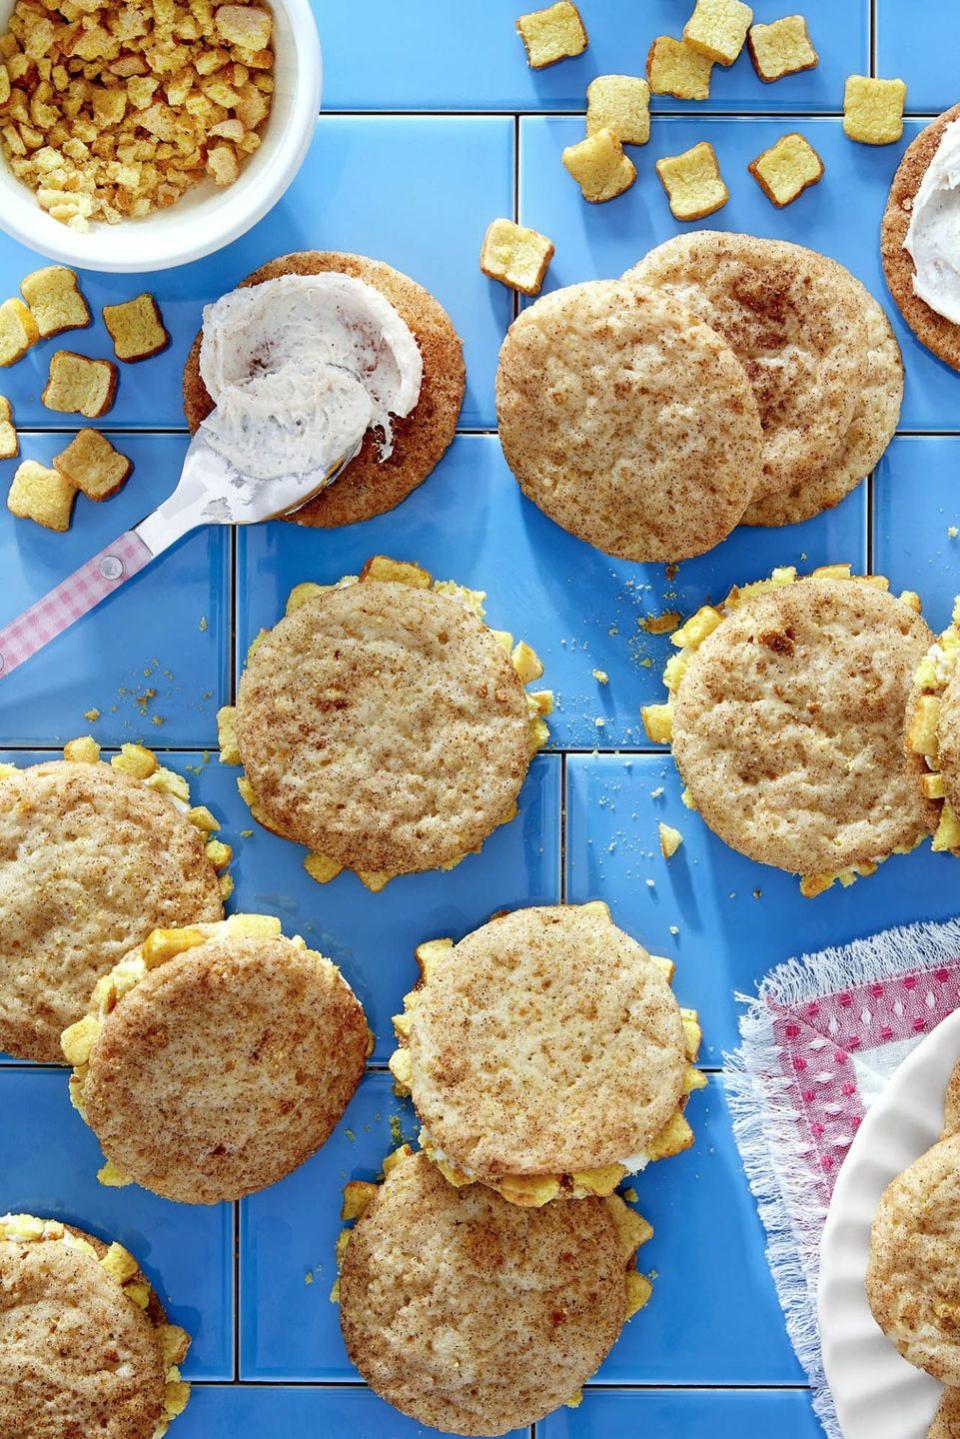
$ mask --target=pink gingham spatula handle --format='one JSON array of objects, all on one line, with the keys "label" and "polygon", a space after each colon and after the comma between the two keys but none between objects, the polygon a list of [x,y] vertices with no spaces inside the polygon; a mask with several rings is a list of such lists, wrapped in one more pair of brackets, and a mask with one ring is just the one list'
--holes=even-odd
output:
[{"label": "pink gingham spatula handle", "polygon": [[153,552],[134,531],[128,530],[0,631],[0,679],[4,678],[141,570],[153,559]]}]

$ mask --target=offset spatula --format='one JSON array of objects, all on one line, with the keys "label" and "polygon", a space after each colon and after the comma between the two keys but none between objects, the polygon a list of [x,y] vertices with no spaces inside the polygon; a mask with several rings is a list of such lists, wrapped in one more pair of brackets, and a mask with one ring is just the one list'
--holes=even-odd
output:
[{"label": "offset spatula", "polygon": [[315,470],[262,481],[249,481],[209,444],[202,427],[190,442],[178,486],[172,495],[142,522],[119,537],[0,631],[0,679],[5,678],[186,534],[204,524],[251,524],[295,512],[338,477],[359,451],[359,444],[330,470]]}]

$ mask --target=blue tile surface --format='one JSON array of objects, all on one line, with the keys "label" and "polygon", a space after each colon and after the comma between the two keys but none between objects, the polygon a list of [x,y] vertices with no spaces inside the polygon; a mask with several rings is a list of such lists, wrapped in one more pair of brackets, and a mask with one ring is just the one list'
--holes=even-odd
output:
[{"label": "blue tile surface", "polygon": [[619,1390],[587,1391],[582,1406],[576,1411],[560,1410],[537,1426],[540,1439],[608,1439],[611,1435],[642,1433],[645,1439],[743,1439],[747,1436],[776,1434],[785,1439],[820,1439],[822,1432],[804,1393],[765,1391],[718,1393],[691,1390],[649,1391],[638,1394]]},{"label": "blue tile surface", "polygon": [[925,0],[919,5],[904,4],[902,0],[876,0],[877,16],[877,74],[886,77],[900,77],[908,84],[907,111],[936,114],[957,103],[956,44],[956,10],[950,0]]},{"label": "blue tile surface", "polygon": [[[329,1387],[313,1389],[279,1386],[196,1386],[188,1409],[178,1421],[178,1439],[261,1439],[272,1434],[287,1439],[325,1439],[348,1434],[355,1439],[424,1439],[437,1433],[399,1414],[369,1391],[358,1387]],[[517,1439],[528,1431],[517,1431],[506,1439]]]},{"label": "blue tile surface", "polygon": [[960,474],[960,438],[953,436],[898,436],[881,461],[874,481],[874,569],[888,576],[896,589],[911,588],[921,593],[927,622],[938,632],[950,623],[954,600],[960,592],[960,535],[950,536],[950,528],[960,528],[960,494],[957,481]]}]

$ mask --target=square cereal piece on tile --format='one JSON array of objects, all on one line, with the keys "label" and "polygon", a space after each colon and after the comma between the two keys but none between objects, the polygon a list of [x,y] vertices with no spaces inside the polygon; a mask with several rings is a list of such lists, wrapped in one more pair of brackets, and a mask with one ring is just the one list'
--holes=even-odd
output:
[{"label": "square cereal piece on tile", "polygon": [[508,219],[495,219],[488,227],[484,237],[480,261],[481,272],[530,297],[540,292],[546,271],[555,251],[555,246],[547,237],[532,229],[521,226]]},{"label": "square cereal piece on tile", "polygon": [[804,137],[795,131],[781,137],[774,145],[763,152],[747,166],[769,199],[779,208],[788,205],[806,189],[819,181],[824,173],[824,165],[820,156]]},{"label": "square cereal piece on tile", "polygon": [[35,319],[28,307],[22,300],[14,298],[4,301],[0,306],[0,367],[7,367],[19,361],[40,338],[40,333]]},{"label": "square cereal piece on tile", "polygon": [[541,10],[521,15],[515,23],[526,49],[528,62],[531,68],[543,68],[564,59],[579,56],[588,46],[588,35],[577,7],[569,0],[560,0],[555,4]]},{"label": "square cereal piece on tile", "polygon": [[701,142],[682,154],[657,160],[656,169],[668,196],[671,210],[675,218],[685,221],[701,219],[721,208],[729,198],[729,192],[721,177],[714,147],[708,142]]},{"label": "square cereal piece on tile", "polygon": [[901,79],[884,80],[858,75],[850,75],[845,83],[843,130],[849,138],[860,143],[875,145],[885,145],[899,140],[903,133],[903,113],[907,87]]},{"label": "square cereal piece on tile", "polygon": [[93,501],[102,501],[117,493],[129,476],[133,468],[132,462],[116,450],[107,438],[92,428],[82,429],[66,449],[54,457],[53,465],[73,486]]},{"label": "square cereal piece on tile", "polygon": [[13,422],[12,409],[9,401],[6,397],[0,396],[0,459],[9,459],[17,457],[19,453],[19,438]]},{"label": "square cereal piece on tile", "polygon": [[608,129],[601,129],[591,136],[563,150],[562,159],[564,165],[580,186],[584,199],[591,203],[605,202],[621,194],[633,184],[637,173],[633,162],[624,154],[622,146],[614,132]]},{"label": "square cereal piece on tile", "polygon": [[805,18],[800,14],[783,17],[768,24],[755,23],[748,32],[747,45],[758,77],[765,83],[771,83],[785,76],[814,68],[819,64],[819,57],[810,40]]},{"label": "square cereal piece on tile", "polygon": [[84,328],[90,325],[92,317],[86,301],[79,288],[78,277],[73,270],[63,266],[53,265],[34,271],[23,279],[20,286],[21,292],[35,319],[41,338],[54,337],[72,328]]},{"label": "square cereal piece on tile", "polygon": [[131,300],[114,305],[104,306],[102,311],[105,324],[112,338],[117,358],[127,362],[138,362],[155,356],[169,345],[170,337],[165,328],[160,310],[152,294],[144,293]]},{"label": "square cereal piece on tile", "polygon": [[709,98],[713,62],[684,42],[669,36],[660,36],[654,40],[647,57],[647,75],[652,93],[667,95],[686,100],[704,100]]},{"label": "square cereal piece on tile", "polygon": [[741,0],[696,0],[695,10],[683,28],[683,38],[688,44],[715,63],[725,66],[732,65],[741,52],[753,19],[753,10]]},{"label": "square cereal piece on tile", "polygon": [[64,413],[79,413],[88,418],[99,418],[108,412],[113,404],[118,381],[118,368],[112,361],[93,359],[65,350],[58,350],[51,358],[48,382],[41,396],[42,403],[49,409]]},{"label": "square cereal piece on tile", "polygon": [[650,132],[650,116],[649,107],[650,87],[648,81],[639,77],[624,75],[603,75],[595,78],[587,88],[587,102],[586,127],[588,136],[604,128],[612,130],[623,144],[647,144]]},{"label": "square cereal piece on tile", "polygon": [[32,460],[21,463],[16,472],[7,499],[8,508],[16,517],[30,519],[47,528],[59,532],[69,530],[76,488],[55,469],[48,468]]}]

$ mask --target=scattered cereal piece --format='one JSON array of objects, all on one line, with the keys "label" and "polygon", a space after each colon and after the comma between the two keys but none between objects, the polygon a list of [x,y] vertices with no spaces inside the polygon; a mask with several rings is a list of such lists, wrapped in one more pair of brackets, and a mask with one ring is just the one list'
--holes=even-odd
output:
[{"label": "scattered cereal piece", "polygon": [[94,429],[86,428],[81,430],[64,451],[54,457],[53,465],[73,485],[90,499],[97,501],[105,500],[118,492],[132,471],[132,462],[116,450],[107,438]]},{"label": "scattered cereal piece", "polygon": [[33,314],[22,300],[14,298],[4,301],[0,306],[0,366],[7,367],[19,361],[40,338],[40,332]]},{"label": "scattered cereal piece", "polygon": [[272,18],[270,12],[252,5],[224,4],[218,7],[215,13],[217,36],[227,44],[239,46],[248,51],[263,51],[269,47],[272,33]]},{"label": "scattered cereal piece", "polygon": [[683,836],[679,830],[662,822],[658,822],[658,832],[661,852],[664,858],[669,859],[674,855],[683,843]]},{"label": "scattered cereal piece", "polygon": [[951,539],[955,539],[960,533],[960,529],[955,525],[949,526],[947,531],[948,535]]},{"label": "scattered cereal piece", "polygon": [[532,229],[521,226],[508,219],[494,219],[486,229],[480,259],[480,268],[484,274],[528,296],[536,295],[540,291],[547,268],[555,252],[554,244],[545,236]]},{"label": "scattered cereal piece", "polygon": [[659,615],[645,615],[641,621],[642,627],[646,632],[652,635],[670,634],[677,629],[681,621],[681,615],[676,611],[664,611]]},{"label": "scattered cereal piece", "polygon": [[101,716],[100,710],[94,707],[94,708],[84,712],[84,717],[89,723],[93,723],[99,720]]},{"label": "scattered cereal piece", "polygon": [[668,196],[671,210],[675,218],[686,221],[701,219],[721,208],[729,198],[729,192],[721,177],[714,147],[708,142],[701,142],[682,154],[658,160],[655,167]]},{"label": "scattered cereal piece", "polygon": [[20,286],[21,292],[35,319],[41,339],[54,337],[70,329],[88,327],[91,322],[91,312],[80,290],[76,273],[67,267],[54,265],[34,271],[23,279]]},{"label": "scattered cereal piece", "polygon": [[686,43],[669,36],[659,36],[654,41],[647,56],[647,75],[652,93],[670,95],[678,99],[703,100],[709,98],[713,62]]},{"label": "scattered cereal piece", "polygon": [[104,306],[102,312],[106,327],[112,338],[117,358],[127,362],[138,362],[155,356],[169,345],[170,337],[164,326],[160,310],[152,294],[144,293],[126,302]]},{"label": "scattered cereal piece", "polygon": [[562,157],[564,165],[580,186],[584,199],[591,203],[605,202],[621,194],[635,182],[637,172],[633,162],[625,155],[619,138],[610,129],[601,129],[591,136],[564,149]]},{"label": "scattered cereal piece", "polygon": [[591,135],[604,128],[612,130],[623,144],[647,144],[650,132],[650,114],[649,109],[650,87],[648,81],[639,77],[615,74],[596,77],[587,88],[586,134]]},{"label": "scattered cereal piece", "polygon": [[118,381],[118,368],[112,361],[96,360],[65,350],[58,350],[51,358],[48,382],[41,396],[42,403],[49,409],[65,413],[79,413],[88,418],[99,418],[108,412],[113,405]]},{"label": "scattered cereal piece", "polygon": [[741,0],[696,0],[694,12],[683,28],[683,39],[696,50],[714,62],[726,66],[732,65],[741,52],[753,19],[753,10]]},{"label": "scattered cereal piece", "polygon": [[880,145],[892,143],[900,139],[903,133],[903,113],[907,88],[901,79],[884,80],[851,74],[845,83],[843,131],[849,138],[863,144]]},{"label": "scattered cereal piece", "polygon": [[47,528],[59,532],[69,530],[76,489],[57,470],[48,468],[32,460],[27,460],[20,465],[15,474],[7,499],[8,509],[17,517],[30,519]]},{"label": "scattered cereal piece", "polygon": [[796,131],[781,137],[774,145],[757,156],[747,167],[772,203],[780,209],[789,204],[806,189],[818,182],[825,172],[822,159],[805,138]]},{"label": "scattered cereal piece", "polygon": [[609,682],[609,676],[607,672],[599,669],[595,669],[591,672],[594,678],[600,685],[607,685]]},{"label": "scattered cereal piece", "polygon": [[578,56],[588,47],[588,36],[577,7],[569,0],[560,1],[541,10],[521,15],[515,23],[526,49],[528,62],[531,68],[543,68],[566,58]]},{"label": "scattered cereal piece", "polygon": [[12,410],[9,400],[0,395],[0,459],[9,459],[17,457],[19,453],[19,439],[13,423]]},{"label": "scattered cereal piece", "polygon": [[785,76],[814,68],[819,64],[819,57],[810,40],[806,20],[802,15],[797,14],[784,17],[768,24],[758,23],[751,26],[747,39],[748,50],[759,78],[766,83],[771,83]]}]

